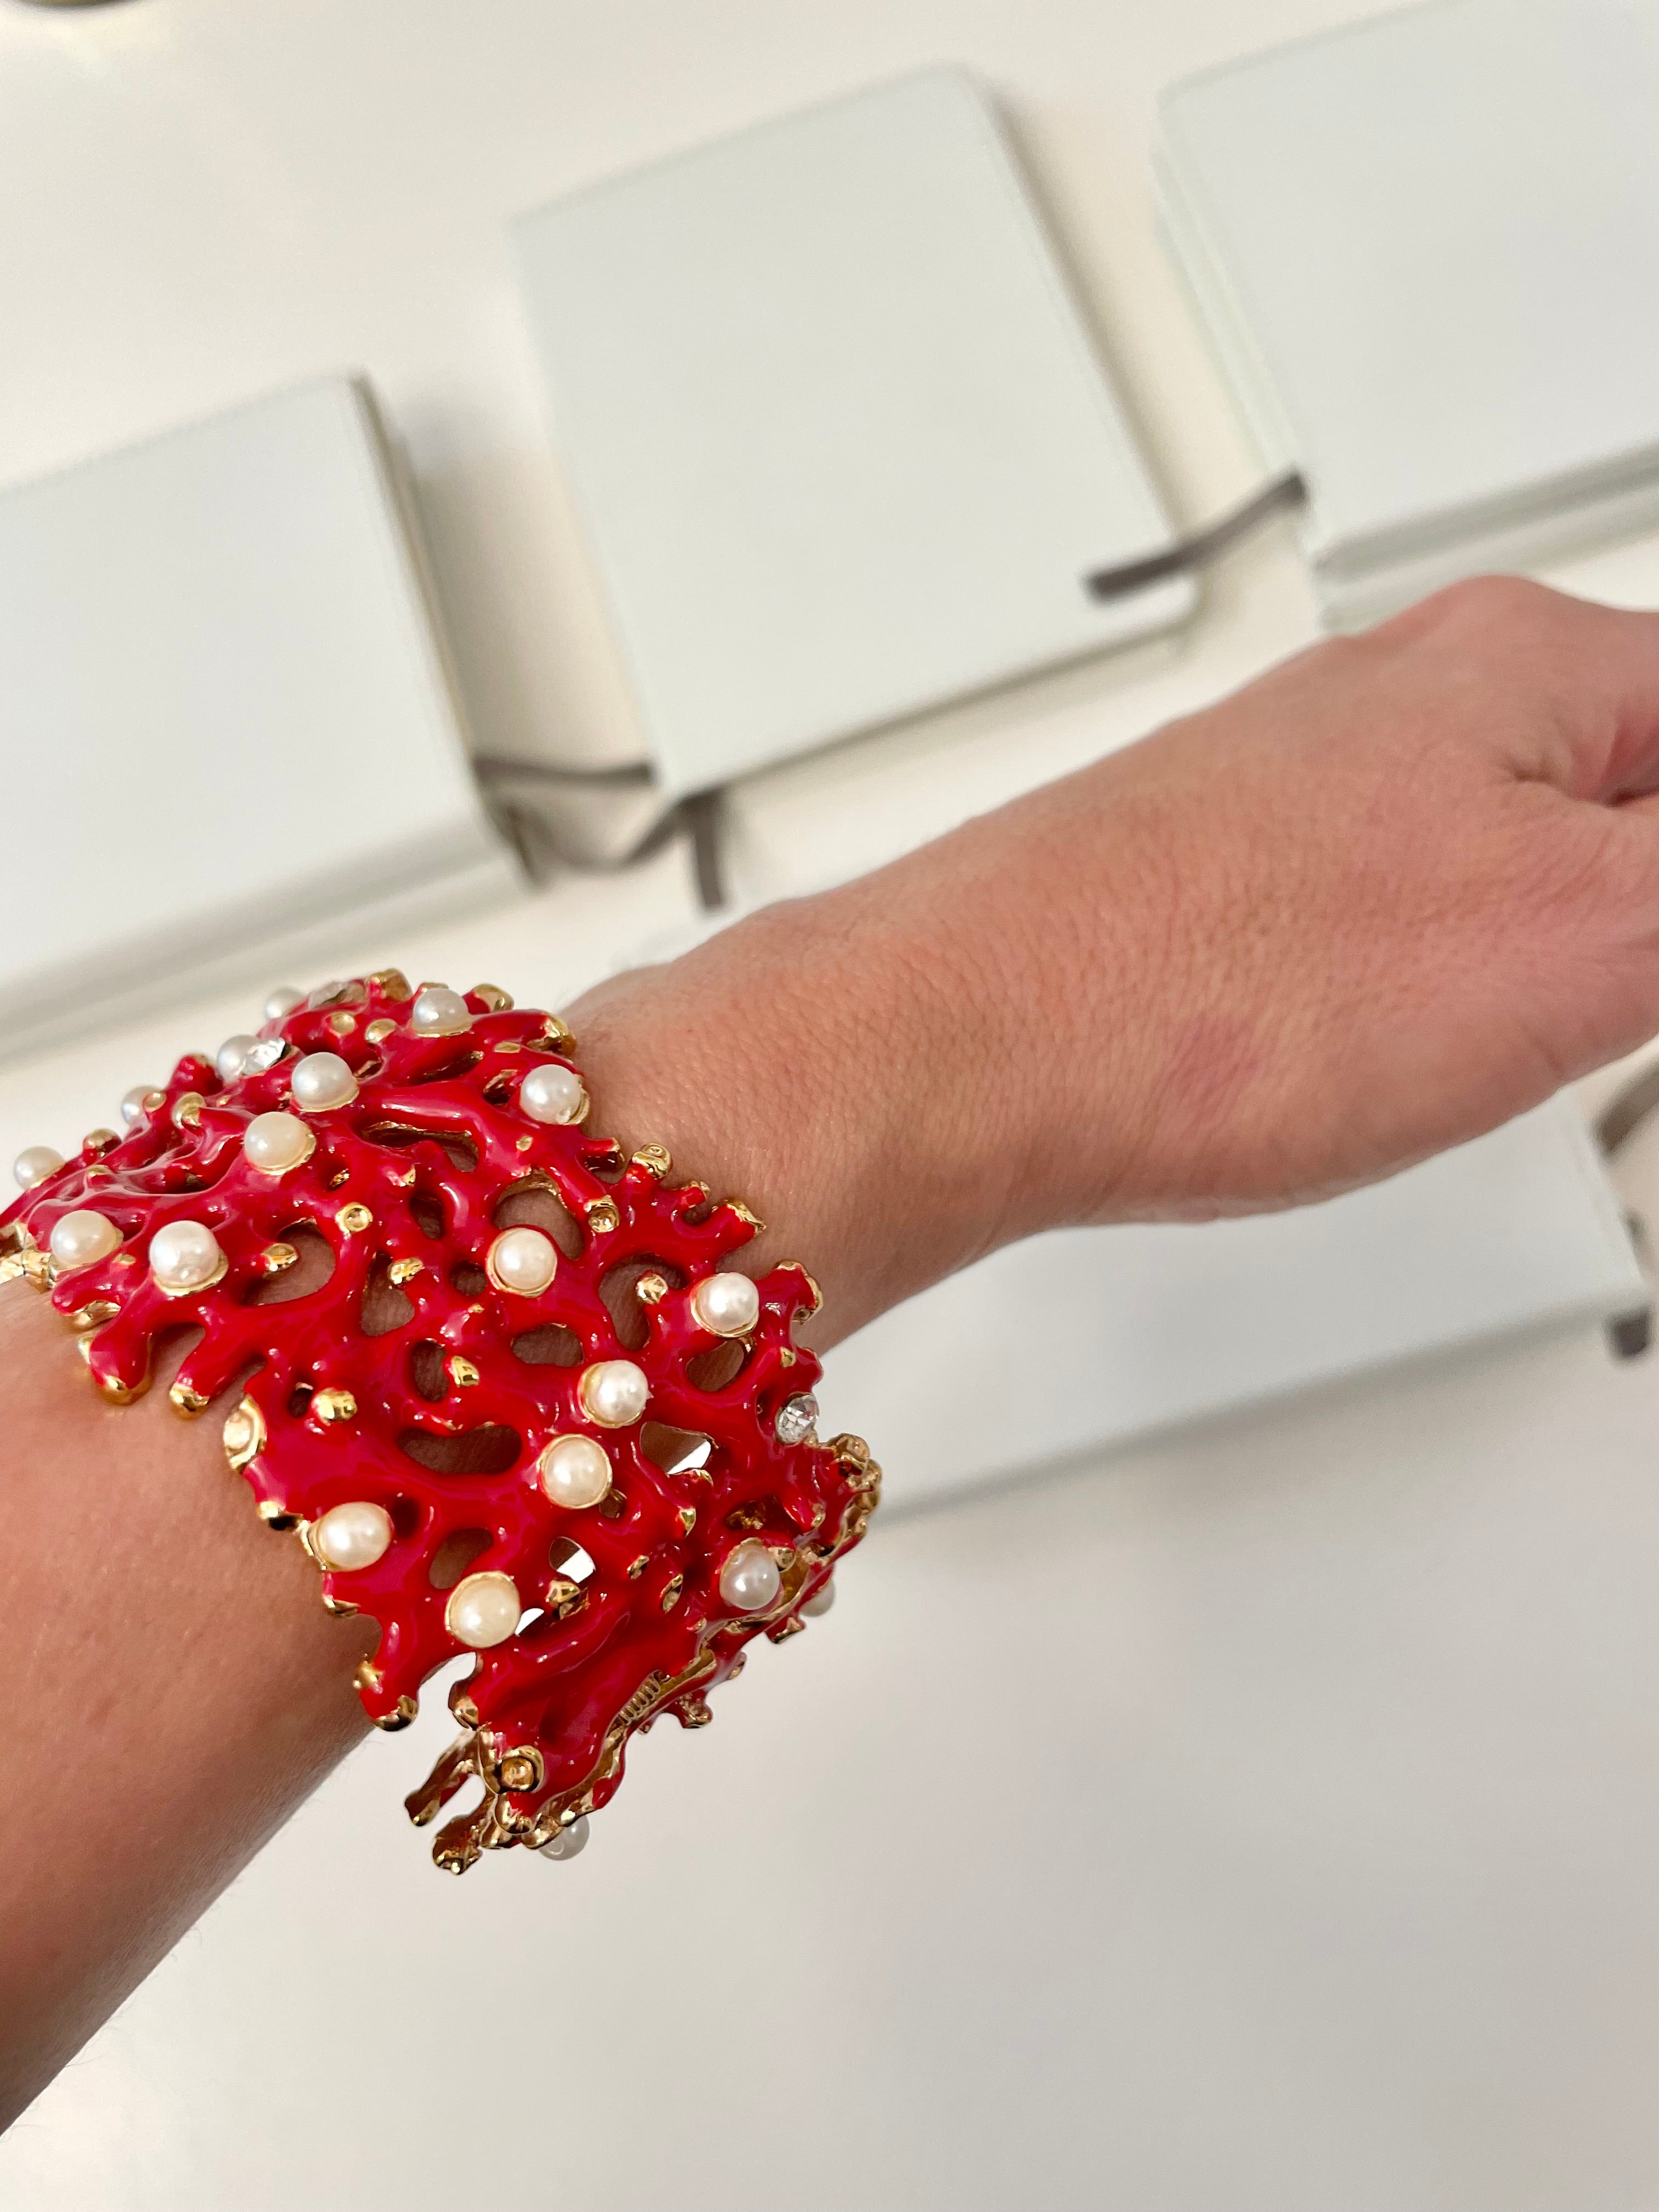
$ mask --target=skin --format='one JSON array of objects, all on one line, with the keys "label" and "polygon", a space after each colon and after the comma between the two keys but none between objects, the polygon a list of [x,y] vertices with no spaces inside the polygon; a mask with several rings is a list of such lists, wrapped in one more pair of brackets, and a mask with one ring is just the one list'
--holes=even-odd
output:
[{"label": "skin", "polygon": [[[1459,586],[1360,638],[1321,644],[1230,699],[842,890],[769,909],[671,965],[618,979],[567,1011],[605,1130],[671,1146],[679,1170],[745,1196],[769,1224],[750,1262],[804,1257],[826,1293],[812,1335],[821,1347],[1001,1243],[1061,1224],[1206,1216],[1291,1205],[1380,1176],[1495,1126],[1659,1029],[1659,617],[1590,607],[1510,580]],[[57,1317],[20,1284],[0,1293],[0,1455],[8,1516],[0,1561],[0,1761],[11,1785],[0,1805],[0,2112],[21,2111],[366,1729],[349,1677],[372,1632],[322,1613],[309,1562],[259,1527],[219,1449],[219,1412],[181,1426],[161,1390],[120,1412],[86,1391]]]}]

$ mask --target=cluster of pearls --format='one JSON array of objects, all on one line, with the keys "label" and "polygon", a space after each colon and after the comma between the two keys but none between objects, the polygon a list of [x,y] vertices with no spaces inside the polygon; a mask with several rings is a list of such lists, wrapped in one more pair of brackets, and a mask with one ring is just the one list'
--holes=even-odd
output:
[{"label": "cluster of pearls", "polygon": [[758,1288],[750,1278],[738,1272],[714,1273],[700,1282],[692,1292],[690,1303],[693,1316],[702,1327],[723,1338],[744,1335],[754,1328],[759,1318],[760,1304]]},{"label": "cluster of pearls", "polygon": [[357,1096],[356,1079],[348,1063],[337,1054],[327,1050],[303,1055],[295,1064],[290,1079],[290,1094],[295,1103],[302,1111],[325,1111],[350,1103]]},{"label": "cluster of pearls", "polygon": [[735,1611],[747,1613],[764,1612],[775,1602],[781,1590],[781,1572],[769,1549],[758,1540],[749,1540],[737,1546],[728,1556],[720,1574],[720,1593],[723,1601]]},{"label": "cluster of pearls", "polygon": [[17,1156],[13,1166],[14,1178],[20,1188],[27,1192],[46,1180],[64,1164],[63,1156],[48,1146],[33,1146],[27,1148]]},{"label": "cluster of pearls", "polygon": [[461,994],[443,985],[423,986],[415,999],[410,1018],[410,1029],[417,1036],[443,1036],[460,1034],[471,1027],[472,1017]]},{"label": "cluster of pearls", "polygon": [[380,1504],[362,1500],[342,1503],[322,1515],[310,1528],[311,1547],[325,1567],[342,1571],[361,1571],[379,1562],[392,1541],[393,1528],[390,1516]]},{"label": "cluster of pearls", "polygon": [[580,1121],[589,1104],[588,1097],[580,1078],[573,1069],[556,1062],[548,1062],[528,1072],[520,1083],[518,1097],[521,1109],[531,1119],[544,1124],[568,1124]]},{"label": "cluster of pearls", "polygon": [[63,1273],[93,1265],[112,1255],[124,1241],[119,1228],[107,1216],[94,1211],[81,1208],[61,1217],[52,1230],[48,1249],[54,1266]]},{"label": "cluster of pearls", "polygon": [[157,1286],[170,1294],[180,1294],[206,1287],[223,1272],[226,1258],[213,1232],[203,1223],[184,1218],[164,1225],[151,1238],[148,1252],[151,1274]]},{"label": "cluster of pearls", "polygon": [[315,1149],[316,1138],[308,1126],[295,1114],[274,1109],[252,1118],[244,1133],[242,1145],[244,1156],[252,1166],[262,1172],[276,1177],[302,1164]]},{"label": "cluster of pearls", "polygon": [[584,1509],[599,1504],[611,1486],[611,1466],[606,1451],[593,1438],[573,1434],[556,1437],[545,1447],[538,1462],[538,1474],[543,1492],[553,1504],[573,1510]]},{"label": "cluster of pearls", "polygon": [[487,1571],[468,1576],[455,1585],[446,1607],[446,1626],[459,1643],[472,1650],[489,1649],[506,1641],[516,1632],[522,1610],[517,1587],[510,1577],[500,1571]]},{"label": "cluster of pearls", "polygon": [[585,1413],[600,1427],[623,1427],[641,1419],[649,1398],[649,1378],[635,1363],[623,1358],[593,1363],[584,1370],[579,1385],[579,1397]]},{"label": "cluster of pearls", "polygon": [[504,1231],[493,1241],[486,1258],[486,1273],[497,1288],[523,1296],[538,1297],[549,1288],[555,1279],[558,1260],[557,1248],[544,1233],[531,1226],[517,1226]]}]

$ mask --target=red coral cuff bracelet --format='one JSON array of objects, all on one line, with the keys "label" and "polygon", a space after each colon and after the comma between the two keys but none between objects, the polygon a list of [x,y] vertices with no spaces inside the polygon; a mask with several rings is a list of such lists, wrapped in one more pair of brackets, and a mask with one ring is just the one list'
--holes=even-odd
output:
[{"label": "red coral cuff bracelet", "polygon": [[[781,1641],[829,1602],[833,1563],[860,1538],[878,1496],[879,1472],[858,1437],[816,1438],[817,1361],[791,1340],[794,1319],[818,1304],[811,1278],[793,1263],[754,1279],[726,1264],[760,1225],[743,1204],[668,1182],[669,1155],[586,1134],[589,1100],[564,1025],[484,986],[465,996],[390,972],[270,1000],[263,1030],[179,1063],[167,1087],[128,1093],[125,1133],[94,1130],[72,1162],[37,1146],[15,1164],[25,1194],[0,1220],[0,1278],[26,1274],[70,1322],[97,1388],[118,1404],[144,1391],[158,1334],[199,1328],[168,1395],[190,1416],[240,1382],[223,1442],[271,1528],[295,1531],[320,1569],[325,1604],[374,1617],[381,1636],[356,1680],[370,1717],[388,1729],[412,1720],[422,1681],[463,1651],[477,1656],[449,1702],[465,1730],[407,1806],[424,1824],[472,1777],[484,1785],[477,1808],[442,1828],[433,1856],[460,1873],[484,1850],[522,1844],[568,1857],[620,1781],[628,1738],[668,1710],[687,1728],[708,1721],[707,1690],[739,1670],[755,1634]],[[301,1251],[319,1239],[333,1264],[325,1281],[307,1288]],[[546,1227],[505,1218],[530,1191]]]}]

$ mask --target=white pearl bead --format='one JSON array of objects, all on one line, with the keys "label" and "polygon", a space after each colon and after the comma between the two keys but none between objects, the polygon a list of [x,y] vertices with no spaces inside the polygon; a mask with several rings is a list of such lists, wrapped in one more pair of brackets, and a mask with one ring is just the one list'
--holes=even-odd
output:
[{"label": "white pearl bead", "polygon": [[242,1142],[243,1154],[252,1166],[266,1174],[279,1176],[302,1164],[314,1152],[316,1136],[303,1121],[289,1112],[274,1110],[255,1116],[246,1126]]},{"label": "white pearl bead", "polygon": [[20,1188],[28,1191],[45,1181],[64,1165],[64,1157],[52,1148],[46,1146],[33,1146],[27,1148],[17,1156],[13,1167],[14,1178]]},{"label": "white pearl bead", "polygon": [[280,987],[270,993],[264,1003],[263,1010],[264,1018],[268,1022],[281,1020],[303,1004],[304,994],[291,987]]},{"label": "white pearl bead", "polygon": [[356,1080],[349,1066],[338,1054],[322,1050],[304,1056],[295,1063],[290,1080],[290,1092],[295,1103],[306,1112],[327,1110],[349,1103],[357,1095]]},{"label": "white pearl bead", "polygon": [[410,1027],[416,1035],[438,1036],[458,1034],[470,1028],[472,1018],[461,994],[446,987],[435,985],[422,989],[416,998],[410,1018]]},{"label": "white pearl bead", "polygon": [[607,1453],[594,1439],[579,1435],[567,1435],[553,1439],[542,1453],[538,1467],[542,1488],[550,1501],[567,1509],[580,1510],[597,1504],[611,1487],[612,1470]]},{"label": "white pearl bead", "polygon": [[749,1613],[763,1612],[777,1601],[781,1587],[781,1571],[769,1548],[758,1540],[752,1540],[738,1545],[727,1557],[720,1578],[720,1593],[724,1602],[736,1611]]},{"label": "white pearl bead", "polygon": [[149,1258],[152,1276],[160,1288],[171,1291],[186,1291],[199,1288],[209,1283],[219,1271],[224,1256],[216,1238],[205,1224],[188,1219],[172,1222],[156,1231],[149,1242]]},{"label": "white pearl bead", "polygon": [[716,1334],[727,1337],[743,1334],[753,1328],[759,1318],[760,1304],[758,1289],[751,1279],[738,1272],[713,1274],[697,1285],[691,1296],[691,1307],[695,1318],[704,1328]]},{"label": "white pearl bead", "polygon": [[471,1649],[487,1649],[504,1642],[516,1632],[521,1611],[519,1592],[510,1576],[495,1571],[470,1575],[454,1587],[446,1607],[446,1625],[457,1641]]},{"label": "white pearl bead", "polygon": [[369,1501],[355,1501],[340,1504],[323,1514],[311,1529],[311,1542],[319,1557],[331,1569],[348,1571],[363,1569],[376,1564],[388,1550],[394,1533],[390,1516],[381,1505]]},{"label": "white pearl bead", "polygon": [[599,1426],[622,1427],[638,1420],[646,1410],[649,1392],[648,1380],[641,1369],[631,1361],[621,1359],[596,1363],[584,1370],[578,1391],[584,1410]]},{"label": "white pearl bead", "polygon": [[538,1856],[556,1863],[567,1861],[579,1855],[586,1845],[589,1832],[588,1816],[582,1815],[568,1826],[561,1830],[545,1844],[538,1847]]},{"label": "white pearl bead", "polygon": [[836,1600],[836,1585],[832,1579],[826,1582],[816,1594],[799,1607],[800,1614],[813,1618],[822,1617],[831,1610]]},{"label": "white pearl bead", "polygon": [[216,1066],[222,1080],[228,1083],[235,1079],[243,1073],[246,1055],[259,1041],[252,1034],[239,1033],[225,1040],[216,1054]]},{"label": "white pearl bead", "polygon": [[149,1111],[146,1103],[155,1086],[138,1085],[129,1090],[120,1100],[120,1115],[125,1124],[131,1127]]},{"label": "white pearl bead", "polygon": [[486,1271],[498,1287],[524,1296],[538,1296],[545,1291],[554,1280],[558,1261],[557,1249],[546,1235],[529,1225],[509,1228],[495,1238],[487,1255]]},{"label": "white pearl bead", "polygon": [[533,1067],[522,1079],[518,1095],[522,1109],[532,1120],[546,1124],[568,1124],[580,1120],[588,1097],[575,1071],[556,1062]]},{"label": "white pearl bead", "polygon": [[49,1241],[50,1255],[56,1267],[65,1272],[92,1265],[115,1251],[124,1240],[118,1227],[106,1215],[90,1210],[77,1210],[63,1216],[53,1227]]}]

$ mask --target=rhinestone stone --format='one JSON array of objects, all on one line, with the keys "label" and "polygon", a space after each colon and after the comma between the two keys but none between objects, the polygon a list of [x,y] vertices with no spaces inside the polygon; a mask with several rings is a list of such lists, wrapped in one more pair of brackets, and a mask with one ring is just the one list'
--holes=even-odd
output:
[{"label": "rhinestone stone", "polygon": [[809,1392],[791,1397],[780,1409],[775,1419],[775,1431],[778,1440],[785,1445],[793,1446],[802,1443],[812,1431],[820,1410],[815,1396]]}]

